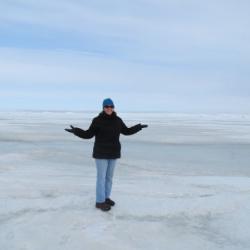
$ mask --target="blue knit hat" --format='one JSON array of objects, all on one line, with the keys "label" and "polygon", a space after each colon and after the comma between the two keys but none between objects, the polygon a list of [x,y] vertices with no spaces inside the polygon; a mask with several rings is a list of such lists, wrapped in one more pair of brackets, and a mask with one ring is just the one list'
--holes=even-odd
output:
[{"label": "blue knit hat", "polygon": [[106,106],[114,106],[114,105],[113,101],[109,98],[107,98],[103,100],[103,107]]}]

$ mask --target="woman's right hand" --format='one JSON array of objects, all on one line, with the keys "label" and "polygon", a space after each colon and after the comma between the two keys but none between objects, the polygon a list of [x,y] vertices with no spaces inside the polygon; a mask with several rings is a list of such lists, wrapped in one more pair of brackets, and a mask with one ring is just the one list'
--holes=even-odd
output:
[{"label": "woman's right hand", "polygon": [[75,133],[74,132],[75,127],[71,125],[70,124],[71,129],[66,129],[68,128],[64,129],[64,130],[71,133]]}]

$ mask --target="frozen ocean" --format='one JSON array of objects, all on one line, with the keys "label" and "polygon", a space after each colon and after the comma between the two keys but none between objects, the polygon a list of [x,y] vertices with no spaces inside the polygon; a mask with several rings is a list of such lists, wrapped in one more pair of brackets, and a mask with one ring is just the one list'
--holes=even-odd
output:
[{"label": "frozen ocean", "polygon": [[95,198],[96,169],[92,153],[94,139],[82,139],[63,130],[71,124],[84,129],[88,128],[92,119],[99,112],[52,112],[19,111],[15,112],[0,112],[0,230],[0,250],[93,250],[98,249],[121,250],[209,250],[250,250],[250,114],[192,114],[158,113],[118,113],[128,127],[142,122],[150,126],[131,136],[121,135],[122,155],[117,163],[114,175],[111,198],[116,201],[116,205],[107,213],[94,208]]}]

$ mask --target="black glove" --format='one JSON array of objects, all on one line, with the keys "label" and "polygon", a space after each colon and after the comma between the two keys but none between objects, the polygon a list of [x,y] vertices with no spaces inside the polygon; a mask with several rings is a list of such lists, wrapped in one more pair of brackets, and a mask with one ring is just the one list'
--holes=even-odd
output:
[{"label": "black glove", "polygon": [[64,129],[64,130],[71,133],[74,133],[75,127],[74,127],[71,125],[70,124],[71,129],[66,129],[68,128]]},{"label": "black glove", "polygon": [[140,129],[145,128],[149,126],[145,124],[141,124],[140,122],[139,127],[142,128]]}]

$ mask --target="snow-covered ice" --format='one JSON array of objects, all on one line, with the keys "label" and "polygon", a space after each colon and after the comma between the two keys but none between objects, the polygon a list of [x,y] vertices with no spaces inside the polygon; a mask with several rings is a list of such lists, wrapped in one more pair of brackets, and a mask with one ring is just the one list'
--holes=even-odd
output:
[{"label": "snow-covered ice", "polygon": [[70,124],[87,129],[91,120],[97,113],[85,112],[0,112],[0,244],[0,250],[76,250],[89,249],[130,250],[134,249],[173,250],[198,250],[203,249],[250,250],[250,242],[250,114],[207,114],[132,113],[118,113],[128,126],[141,122],[149,125],[149,127],[132,136],[121,136],[122,158],[118,160],[115,171],[111,198],[117,202],[110,212],[103,212],[95,208],[95,192],[96,170],[92,155],[93,140],[83,140],[64,131]]}]

